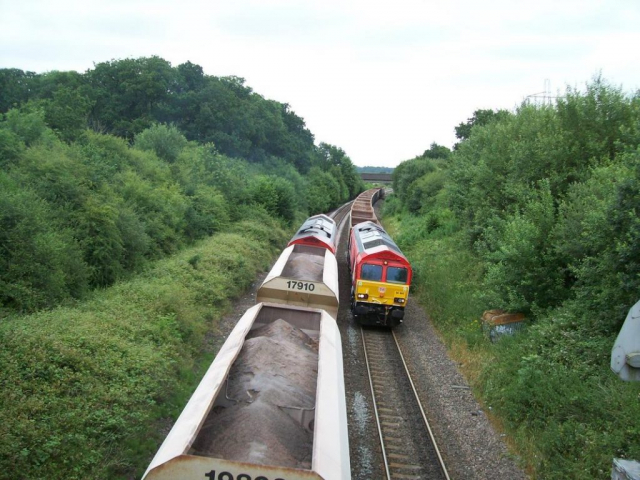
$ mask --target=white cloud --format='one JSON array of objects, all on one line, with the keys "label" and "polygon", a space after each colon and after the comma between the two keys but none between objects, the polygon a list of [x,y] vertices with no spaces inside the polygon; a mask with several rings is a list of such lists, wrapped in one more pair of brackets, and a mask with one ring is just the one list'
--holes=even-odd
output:
[{"label": "white cloud", "polygon": [[188,60],[202,66],[208,75],[241,75],[258,94],[288,103],[306,122],[318,140],[340,145],[358,165],[394,165],[427,149],[432,141],[449,146],[454,142],[454,127],[480,108],[511,108],[520,103],[525,96],[542,90],[545,79],[550,79],[553,90],[564,90],[564,84],[582,85],[600,70],[609,81],[635,90],[640,84],[640,54],[635,47],[639,42],[640,6],[635,0],[585,0],[522,2],[505,1],[479,2],[464,0],[400,0],[383,4],[367,1],[236,0],[132,1],[87,1],[0,0],[0,66],[38,71],[75,69],[83,72],[95,63],[119,58],[158,55],[177,65]]}]

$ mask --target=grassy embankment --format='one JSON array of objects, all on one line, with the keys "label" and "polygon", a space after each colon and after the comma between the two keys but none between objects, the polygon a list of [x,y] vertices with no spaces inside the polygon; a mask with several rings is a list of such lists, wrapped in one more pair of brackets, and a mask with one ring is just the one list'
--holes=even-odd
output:
[{"label": "grassy embankment", "polygon": [[213,351],[203,351],[205,335],[216,332],[216,323],[229,305],[229,299],[239,295],[251,284],[257,271],[266,269],[286,240],[286,234],[277,224],[263,220],[239,222],[228,233],[218,234],[168,259],[159,261],[136,278],[95,293],[87,300],[72,307],[62,307],[28,316],[12,316],[0,322],[0,405],[0,478],[47,478],[52,479],[125,478],[140,477],[167,432],[158,430],[177,417],[214,355]]},{"label": "grassy embankment", "polygon": [[609,369],[609,355],[615,337],[598,335],[581,325],[571,304],[542,315],[524,333],[512,338],[504,338],[492,345],[483,335],[480,320],[483,310],[490,306],[483,303],[481,291],[483,272],[481,262],[468,251],[455,229],[439,228],[427,233],[425,217],[396,213],[385,217],[383,223],[409,258],[416,272],[412,297],[424,306],[448,347],[495,426],[507,433],[506,441],[533,478],[576,479],[609,478],[613,456],[640,459],[640,434],[637,421],[640,416],[640,385],[620,381]]}]

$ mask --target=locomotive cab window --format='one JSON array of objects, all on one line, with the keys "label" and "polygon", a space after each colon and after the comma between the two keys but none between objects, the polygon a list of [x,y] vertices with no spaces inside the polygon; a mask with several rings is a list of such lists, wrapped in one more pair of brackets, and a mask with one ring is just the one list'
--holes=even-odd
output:
[{"label": "locomotive cab window", "polygon": [[382,266],[380,265],[367,264],[363,264],[361,270],[361,280],[379,281],[383,280],[382,279]]},{"label": "locomotive cab window", "polygon": [[394,283],[407,284],[407,269],[400,267],[387,267],[387,282]]}]

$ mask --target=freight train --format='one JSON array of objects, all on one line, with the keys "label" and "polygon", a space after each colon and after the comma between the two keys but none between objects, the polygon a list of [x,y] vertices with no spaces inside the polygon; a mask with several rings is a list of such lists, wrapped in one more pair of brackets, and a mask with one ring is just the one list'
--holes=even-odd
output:
[{"label": "freight train", "polygon": [[256,480],[350,479],[350,468],[341,340],[336,321],[338,306],[338,272],[336,258],[336,224],[330,217],[319,215],[308,219],[291,240],[257,292],[257,304],[245,313],[234,328],[146,471],[143,480],[177,479]]},{"label": "freight train", "polygon": [[373,205],[375,204],[377,200],[384,197],[384,188],[372,188],[360,194],[353,202],[350,213],[350,223],[351,227],[359,223],[367,221],[371,221],[377,224],[380,224],[375,214]]},{"label": "freight train", "polygon": [[362,325],[376,325],[393,327],[402,323],[412,277],[411,265],[395,243],[379,223],[372,206],[383,193],[383,189],[371,189],[362,193],[354,203],[351,212],[351,228],[347,255],[351,279],[351,308],[354,318]]}]

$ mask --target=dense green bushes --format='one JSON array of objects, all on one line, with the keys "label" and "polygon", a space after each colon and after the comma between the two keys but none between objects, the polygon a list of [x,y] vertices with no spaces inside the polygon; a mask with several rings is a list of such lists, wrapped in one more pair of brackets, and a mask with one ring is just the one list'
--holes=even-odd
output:
[{"label": "dense green bushes", "polygon": [[[162,188],[161,199],[167,194],[174,198],[162,206],[179,210],[171,188],[178,182],[187,198],[182,208],[197,225],[176,223],[167,210],[155,213],[148,205],[142,208],[149,218],[160,212],[160,218],[152,227],[158,240],[149,242],[149,251],[154,255],[170,252],[181,246],[183,240],[174,232],[187,230],[189,240],[212,230],[213,225],[204,225],[200,210],[210,209],[203,196],[211,194],[202,185],[218,189],[231,206],[243,204],[259,196],[249,190],[249,178],[255,174],[284,178],[293,185],[278,184],[280,206],[265,205],[271,211],[279,210],[290,221],[292,217],[291,209],[314,213],[334,207],[361,192],[363,185],[351,161],[341,149],[327,144],[314,145],[314,138],[301,119],[285,104],[263,98],[237,77],[217,77],[206,75],[200,66],[187,62],[176,67],[157,56],[99,63],[85,73],[55,71],[39,74],[13,69],[0,69],[0,113],[4,114],[0,135],[0,168],[13,167],[25,154],[25,147],[40,148],[40,156],[52,156],[51,164],[56,165],[64,159],[69,168],[87,167],[74,176],[76,181],[85,181],[85,189],[103,188],[104,183],[127,182],[123,189],[138,200],[151,189]],[[312,167],[320,168],[327,177],[320,180],[308,176],[314,193],[309,200],[305,176]],[[147,184],[132,189],[131,170]],[[128,208],[127,218],[141,214],[136,208]],[[297,194],[293,199],[285,200],[291,187]],[[317,184],[331,187],[328,191],[318,192]],[[66,152],[55,139],[71,145]],[[233,207],[229,212],[231,221],[235,220]],[[154,158],[137,152],[155,153]],[[135,149],[129,149],[126,142],[134,143]],[[113,134],[127,141],[118,141]],[[48,148],[57,150],[53,156]],[[28,174],[38,174],[33,168]],[[125,178],[113,178],[119,173]]]},{"label": "dense green bushes", "polygon": [[[296,216],[329,211],[363,191],[363,183],[343,150],[323,143],[316,147],[304,121],[284,104],[262,98],[236,77],[221,78],[205,75],[201,67],[188,62],[175,68],[158,56],[101,63],[85,73],[55,71],[42,74],[0,68],[0,165],[2,182],[9,186],[1,199],[8,209],[0,217],[3,240],[12,244],[0,244],[0,285],[0,317],[10,311],[30,311],[81,296],[92,288],[106,286],[140,269],[146,261],[172,254],[195,241],[222,230],[242,218],[243,206],[261,209],[289,224]],[[29,233],[35,235],[20,245],[17,239]],[[16,203],[34,204],[32,213]],[[46,267],[49,273],[36,273]]]},{"label": "dense green bushes", "polygon": [[4,246],[0,259],[0,304],[23,310],[32,310],[42,305],[50,305],[62,298],[81,295],[85,292],[88,281],[88,272],[80,258],[81,250],[68,231],[58,230],[50,222],[52,213],[47,203],[29,190],[23,190],[5,174],[0,171],[0,245]]},{"label": "dense green bushes", "polygon": [[514,339],[506,339],[494,347],[497,363],[485,367],[483,377],[485,401],[499,412],[522,449],[533,448],[527,459],[535,470],[538,478],[573,478],[578,479],[609,478],[613,457],[640,459],[640,430],[636,420],[640,414],[640,385],[623,382],[610,372],[608,366],[614,337],[603,335],[601,329],[591,324],[593,320],[579,305],[570,304],[554,311],[552,316],[541,318],[524,334]]},{"label": "dense green bushes", "polygon": [[291,222],[295,216],[296,206],[296,199],[294,190],[292,184],[286,180],[282,178],[274,176],[256,176],[252,181],[250,188],[252,199],[254,203],[261,206],[271,215],[279,217]]},{"label": "dense green bushes", "polygon": [[[231,299],[246,288],[284,245],[287,229],[305,215],[333,209],[364,188],[350,160],[342,150],[324,143],[316,147],[303,121],[285,105],[256,95],[241,79],[205,76],[199,66],[187,63],[174,68],[160,58],[155,57],[102,63],[86,73],[60,72],[41,74],[0,68],[0,345],[0,478],[139,478],[162,440],[166,419],[175,419],[214,353],[203,354],[203,340]],[[322,174],[317,178],[307,174],[312,167]]]},{"label": "dense green bushes", "polygon": [[[0,198],[5,207],[0,215],[2,242],[0,262],[4,267],[0,273],[0,311],[30,311],[81,296],[91,288],[107,286],[141,268],[146,261],[174,253],[190,243],[223,230],[243,217],[243,205],[266,209],[267,213],[290,224],[297,214],[316,213],[334,208],[360,190],[362,182],[349,175],[355,168],[341,150],[323,145],[314,159],[312,175],[303,176],[285,161],[274,159],[259,165],[221,155],[213,145],[198,145],[189,141],[173,126],[155,125],[137,135],[133,147],[117,137],[84,131],[73,144],[61,143],[46,125],[42,110],[26,110],[11,110],[0,124],[1,180],[5,186]],[[331,155],[320,153],[330,148],[341,154],[336,165]]]},{"label": "dense green bushes", "polygon": [[164,415],[175,416],[183,406],[184,398],[174,399],[180,386],[190,392],[199,379],[192,378],[188,386],[186,381],[202,346],[203,337],[219,317],[231,298],[239,294],[254,280],[256,271],[268,267],[269,261],[286,240],[286,233],[273,221],[263,216],[258,220],[246,220],[233,227],[234,233],[218,234],[168,260],[161,261],[136,278],[95,294],[89,300],[73,308],[63,307],[29,316],[9,317],[0,323],[0,363],[3,367],[0,371],[0,469],[2,478],[106,478],[139,476],[162,439],[154,422]]},{"label": "dense green bushes", "polygon": [[159,56],[97,63],[94,68],[84,73],[54,71],[40,74],[12,69],[0,69],[0,113],[6,113],[12,108],[30,103],[42,109],[47,123],[62,140],[71,141],[77,139],[87,127],[131,140],[136,136],[156,123],[173,124],[187,139],[201,144],[212,143],[225,155],[260,163],[270,156],[282,158],[305,174],[315,153],[314,137],[304,124],[304,120],[291,111],[288,105],[263,98],[246,85],[243,79],[235,77],[217,77],[204,74],[202,68],[189,62],[174,67]]},{"label": "dense green bushes", "polygon": [[[491,300],[508,308],[528,311],[558,307],[588,274],[578,275],[578,264],[585,264],[576,242],[589,243],[599,253],[617,238],[622,240],[628,232],[613,232],[614,199],[620,194],[620,185],[630,182],[630,168],[638,163],[637,138],[638,112],[639,97],[625,97],[616,89],[597,78],[582,95],[571,91],[559,101],[557,107],[539,107],[524,105],[514,113],[490,124],[474,128],[469,139],[461,144],[448,168],[450,180],[447,185],[450,208],[463,223],[462,227],[472,248],[481,256],[487,267],[487,285]],[[585,219],[577,219],[576,209],[584,211],[588,196],[596,200],[583,214]],[[584,221],[590,223],[599,218],[603,220],[598,227],[578,224]],[[575,228],[592,237],[577,239]],[[600,240],[606,231],[607,243]]]},{"label": "dense green bushes", "polygon": [[[500,416],[539,478],[597,478],[606,476],[613,456],[640,458],[640,432],[634,420],[640,412],[638,384],[623,384],[609,370],[609,357],[613,341],[640,291],[640,203],[640,95],[627,96],[598,77],[582,92],[571,89],[553,106],[523,105],[513,112],[477,116],[483,120],[469,127],[451,156],[423,155],[400,165],[393,174],[397,198],[385,211],[403,219],[396,237],[416,268],[416,285],[430,312],[451,341],[462,342],[486,362],[475,387]],[[525,333],[492,346],[482,341],[478,320],[483,310],[492,308],[526,312],[531,324]]]}]

